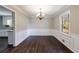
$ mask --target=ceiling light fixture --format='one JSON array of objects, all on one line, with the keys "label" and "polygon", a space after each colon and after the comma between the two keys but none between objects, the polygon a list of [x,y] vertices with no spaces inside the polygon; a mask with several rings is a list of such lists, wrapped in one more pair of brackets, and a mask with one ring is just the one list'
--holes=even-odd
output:
[{"label": "ceiling light fixture", "polygon": [[41,20],[44,19],[44,14],[42,12],[42,8],[40,8],[40,11],[37,15],[37,19]]}]

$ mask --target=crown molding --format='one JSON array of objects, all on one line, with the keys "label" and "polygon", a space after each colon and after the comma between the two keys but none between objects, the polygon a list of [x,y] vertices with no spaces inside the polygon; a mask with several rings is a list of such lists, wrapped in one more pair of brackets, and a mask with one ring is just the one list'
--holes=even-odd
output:
[{"label": "crown molding", "polygon": [[19,5],[1,5],[4,7],[12,11],[12,12],[16,12],[17,11],[21,13],[26,16],[26,14],[22,9],[17,6]]}]

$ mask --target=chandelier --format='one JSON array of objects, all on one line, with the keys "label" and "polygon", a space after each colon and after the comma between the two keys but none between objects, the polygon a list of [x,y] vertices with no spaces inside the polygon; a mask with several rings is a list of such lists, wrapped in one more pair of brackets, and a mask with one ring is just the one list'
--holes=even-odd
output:
[{"label": "chandelier", "polygon": [[37,19],[41,20],[44,19],[44,15],[42,11],[42,8],[40,8],[40,11],[37,15]]}]

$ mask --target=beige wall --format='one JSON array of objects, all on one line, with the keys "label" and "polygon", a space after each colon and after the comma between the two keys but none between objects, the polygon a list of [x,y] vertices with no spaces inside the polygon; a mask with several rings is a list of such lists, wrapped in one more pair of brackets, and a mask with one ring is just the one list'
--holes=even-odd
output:
[{"label": "beige wall", "polygon": [[[70,9],[70,33],[77,34],[79,34],[79,6],[75,5],[77,6],[70,6],[69,11]],[[60,26],[59,17],[58,16],[59,16],[63,13],[65,12],[63,12],[56,17],[54,19],[54,28],[58,30],[61,28],[58,26]],[[67,11],[66,9],[65,11]]]},{"label": "beige wall", "polygon": [[26,15],[25,17],[25,15],[21,10],[16,8],[16,6],[12,5],[7,5],[7,7],[15,12],[15,30],[13,35],[16,37],[11,36],[13,37],[12,42],[13,46],[17,46],[18,45],[28,37],[27,32],[29,23],[29,19],[28,19]]},{"label": "beige wall", "polygon": [[78,5],[74,6],[71,6],[70,11],[70,29],[71,33],[79,34],[79,5],[77,6]]},{"label": "beige wall", "polygon": [[55,19],[54,17],[54,29],[59,30],[60,30],[60,26],[59,17],[58,15]]},{"label": "beige wall", "polygon": [[[70,6],[69,6],[63,10],[59,10],[61,11],[58,13],[59,14],[55,16],[54,19],[54,29],[61,31],[60,30],[60,19],[59,19],[61,15],[69,10],[70,10]],[[65,7],[66,7],[66,6],[65,5]]]},{"label": "beige wall", "polygon": [[15,19],[16,17],[15,24],[15,30],[18,31],[22,31],[27,29],[28,28],[28,24],[29,24],[28,20],[25,15],[22,14],[18,12],[16,12],[16,14]]},{"label": "beige wall", "polygon": [[28,26],[29,22],[28,17],[27,19],[27,15],[26,17],[19,8],[18,10],[14,4],[14,6],[12,5],[8,5],[6,6],[15,12],[15,31],[19,32],[20,31],[26,30]]},{"label": "beige wall", "polygon": [[53,19],[45,19],[47,18],[41,20],[37,19],[34,19],[30,20],[30,24],[29,29],[52,29],[54,24],[53,23]]}]

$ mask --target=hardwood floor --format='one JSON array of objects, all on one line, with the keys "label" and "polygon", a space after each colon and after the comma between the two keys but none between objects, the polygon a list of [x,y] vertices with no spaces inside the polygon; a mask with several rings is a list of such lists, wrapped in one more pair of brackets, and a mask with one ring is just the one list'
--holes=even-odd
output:
[{"label": "hardwood floor", "polygon": [[14,48],[10,48],[10,47],[5,50],[4,52],[7,53],[72,53],[72,52],[59,42],[55,37],[51,36],[31,36],[29,37],[21,43],[21,44]]}]

